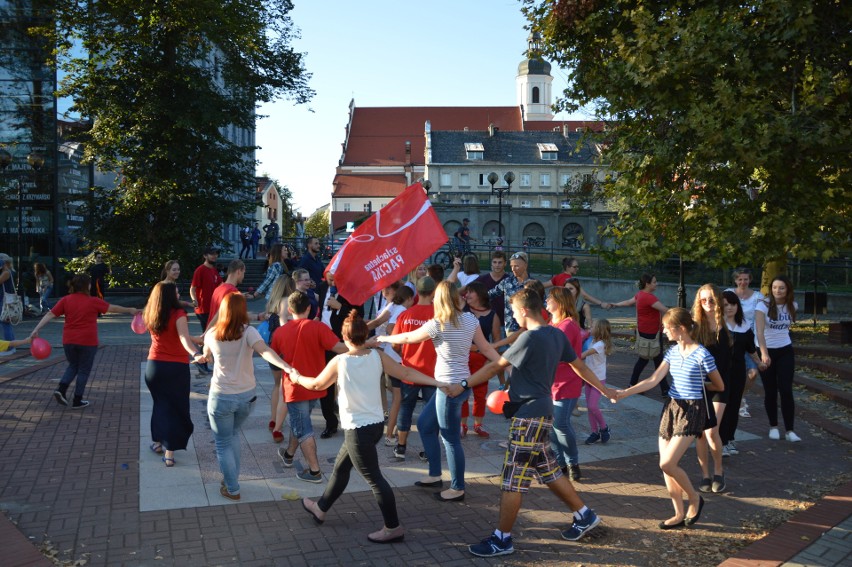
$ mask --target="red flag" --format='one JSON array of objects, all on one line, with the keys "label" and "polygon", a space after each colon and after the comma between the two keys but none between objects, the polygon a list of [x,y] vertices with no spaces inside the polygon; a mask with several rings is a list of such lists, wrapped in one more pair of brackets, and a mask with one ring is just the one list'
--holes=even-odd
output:
[{"label": "red flag", "polygon": [[445,243],[448,239],[439,218],[433,209],[421,184],[415,183],[361,224],[346,241],[342,248],[335,254],[325,271],[333,273],[339,293],[354,305],[362,304],[372,295],[394,282],[402,279]]}]

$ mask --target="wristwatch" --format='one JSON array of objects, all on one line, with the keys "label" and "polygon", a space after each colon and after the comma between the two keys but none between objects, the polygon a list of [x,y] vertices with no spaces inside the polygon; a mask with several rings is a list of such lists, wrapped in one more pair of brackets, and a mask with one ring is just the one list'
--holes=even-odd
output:
[{"label": "wristwatch", "polygon": [[460,383],[464,390],[468,390],[469,388],[468,381],[463,379]]}]

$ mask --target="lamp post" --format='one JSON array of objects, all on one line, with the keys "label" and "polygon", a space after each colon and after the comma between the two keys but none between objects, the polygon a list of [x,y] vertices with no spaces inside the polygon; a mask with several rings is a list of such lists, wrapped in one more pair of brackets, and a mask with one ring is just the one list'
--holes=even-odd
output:
[{"label": "lamp post", "polygon": [[428,198],[428,196],[429,192],[432,186],[432,182],[429,180],[425,180],[422,182],[422,186]]},{"label": "lamp post", "polygon": [[495,187],[495,185],[499,179],[498,175],[494,172],[492,172],[488,175],[487,179],[491,186],[492,195],[496,193],[498,197],[498,238],[502,239],[502,202],[504,194],[508,195],[510,193],[511,185],[516,177],[513,172],[509,171],[504,175],[504,179],[507,185],[504,187]]}]

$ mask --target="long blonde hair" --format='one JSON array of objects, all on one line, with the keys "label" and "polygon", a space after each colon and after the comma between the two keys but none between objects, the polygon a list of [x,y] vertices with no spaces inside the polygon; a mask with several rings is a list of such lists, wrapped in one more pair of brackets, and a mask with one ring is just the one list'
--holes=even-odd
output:
[{"label": "long blonde hair", "polygon": [[591,335],[594,341],[600,341],[604,343],[605,350],[604,354],[608,356],[612,353],[614,347],[611,336],[611,323],[606,319],[598,319],[592,324]]},{"label": "long blonde hair", "polygon": [[459,315],[461,312],[459,305],[459,296],[458,291],[454,284],[447,281],[442,281],[437,284],[435,292],[433,304],[434,308],[434,317],[439,323],[443,332],[446,323],[451,323],[453,327],[459,328]]},{"label": "long blonde hair", "polygon": [[[692,318],[695,324],[695,329],[692,334],[694,339],[701,344],[705,346],[710,346],[719,342],[719,338],[723,332],[727,334],[727,331],[722,304],[722,296],[718,288],[713,283],[708,283],[701,286],[696,293],[692,309]],[[707,313],[703,308],[700,299],[702,291],[708,291],[712,294],[715,304],[712,314],[716,326],[715,333],[710,327],[709,318]]]},{"label": "long blonde hair", "polygon": [[286,274],[282,274],[275,281],[270,291],[270,297],[266,305],[266,312],[277,314],[281,311],[282,302],[286,304],[288,296],[295,291],[295,284],[293,278]]}]

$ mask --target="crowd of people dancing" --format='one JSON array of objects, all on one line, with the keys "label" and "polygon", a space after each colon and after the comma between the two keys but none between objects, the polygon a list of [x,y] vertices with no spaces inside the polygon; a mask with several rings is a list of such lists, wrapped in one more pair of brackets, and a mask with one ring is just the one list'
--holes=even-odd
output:
[{"label": "crowd of people dancing", "polygon": [[[53,395],[59,405],[81,410],[90,404],[84,397],[98,349],[98,317],[106,312],[140,314],[151,339],[144,378],[153,400],[150,449],[168,468],[177,465],[176,451],[185,450],[194,429],[189,404],[191,365],[210,378],[207,411],[222,479],[220,494],[225,500],[240,501],[240,430],[259,400],[252,359],[256,353],[269,363],[275,381],[269,404],[269,430],[284,468],[294,468],[301,452],[298,480],[328,484],[319,500],[304,498],[301,505],[317,524],[323,524],[356,470],[371,488],[385,523],[367,539],[381,544],[405,538],[392,489],[382,473],[376,446],[384,441],[397,461],[405,461],[418,400],[424,403],[415,421],[428,470],[414,485],[431,491],[440,502],[460,502],[466,497],[464,435],[491,437],[483,422],[490,378],[499,377],[492,388],[508,391],[501,411],[511,420],[501,474],[498,527],[481,542],[468,546],[472,554],[485,557],[513,553],[513,526],[533,479],[546,485],[567,509],[570,519],[561,537],[576,542],[602,522],[577,493],[573,483],[581,478],[577,437],[572,422],[579,399],[585,395],[590,430],[585,445],[605,444],[614,436],[599,407],[659,386],[663,401],[658,436],[659,464],[675,513],[658,524],[665,531],[697,524],[705,504],[702,494],[726,491],[724,458],[738,454],[735,441],[739,417],[750,415],[744,396],[760,372],[770,439],[779,441],[778,399],[787,442],[798,442],[793,394],[794,354],[789,332],[797,313],[791,281],[781,274],[772,280],[768,297],[750,289],[751,272],[743,267],[734,271],[733,287],[723,291],[709,282],[698,289],[691,310],[666,307],[655,294],[657,281],[653,274],[642,274],[634,296],[610,303],[589,295],[579,282],[577,258],[565,258],[562,272],[544,283],[530,276],[527,253],[492,252],[489,271],[480,275],[475,260],[458,258],[446,278],[442,266],[417,266],[404,280],[388,285],[363,305],[353,305],[334,284],[334,273],[325,273],[316,239],[310,238],[305,256],[295,264],[280,243],[269,247],[266,276],[259,289],[240,293],[247,266],[239,259],[230,260],[224,280],[217,269],[218,249],[208,247],[193,274],[186,300],[179,289],[180,264],[168,261],[143,310],[109,304],[102,296],[104,285],[85,274],[73,276],[70,292],[51,307],[46,306],[54,280],[44,278],[43,306],[49,307],[26,340],[16,342],[10,324],[4,323],[0,352],[30,343],[54,318],[64,318],[62,344],[68,365]],[[608,385],[607,359],[614,351],[610,321],[593,315],[591,305],[604,310],[635,307],[637,361],[624,391]],[[310,413],[319,405],[326,423],[321,439],[343,432],[343,442],[330,473],[322,471]],[[696,487],[679,463],[694,440],[701,476]],[[11,258],[1,254],[4,292],[11,282]],[[195,313],[202,332],[190,334],[189,313]],[[445,487],[442,468],[442,443],[451,482]],[[263,297],[266,303],[256,312],[249,311],[248,301]],[[639,380],[649,361],[655,367],[650,377]]]}]

